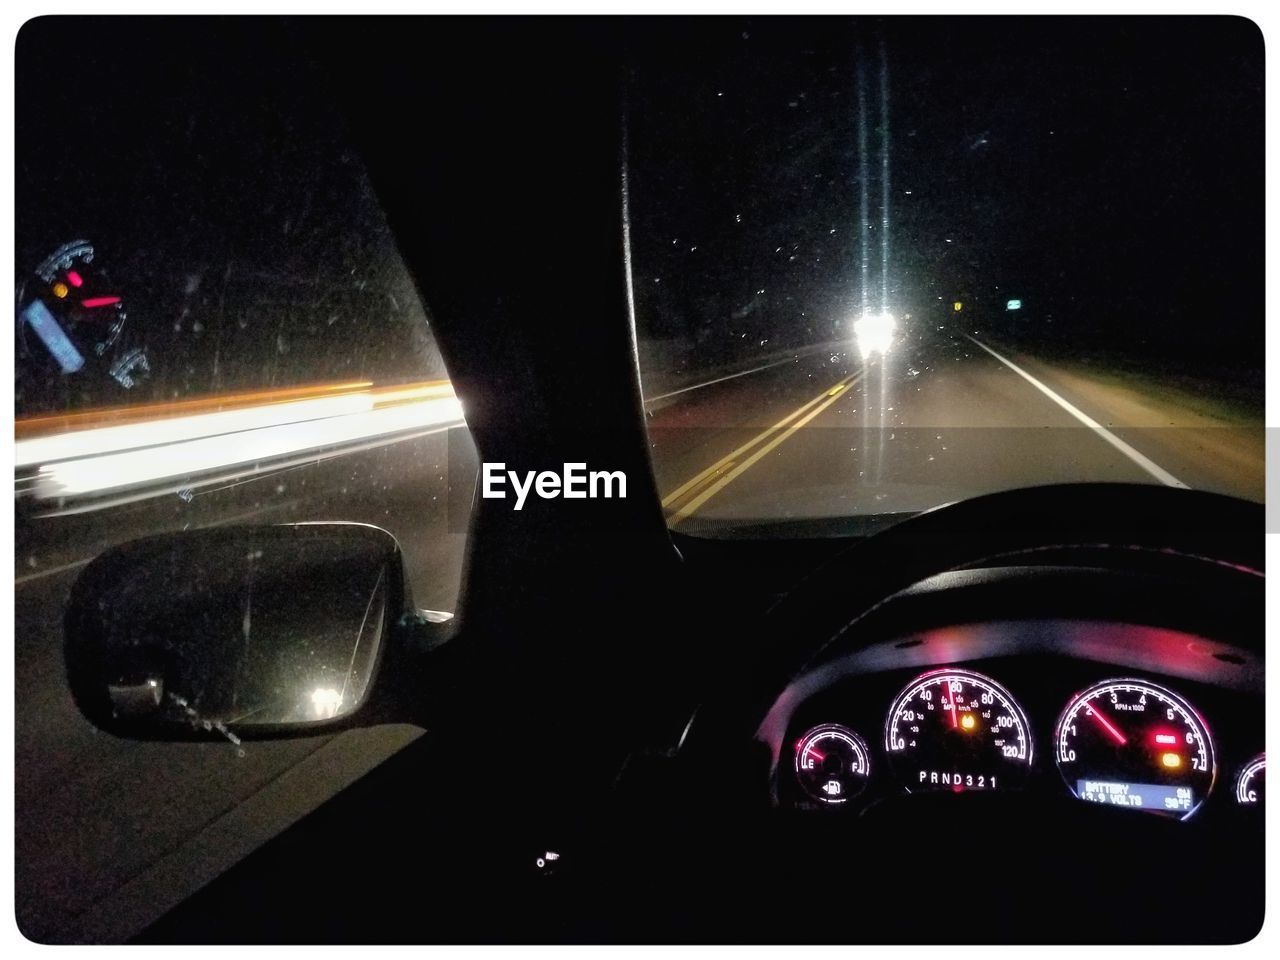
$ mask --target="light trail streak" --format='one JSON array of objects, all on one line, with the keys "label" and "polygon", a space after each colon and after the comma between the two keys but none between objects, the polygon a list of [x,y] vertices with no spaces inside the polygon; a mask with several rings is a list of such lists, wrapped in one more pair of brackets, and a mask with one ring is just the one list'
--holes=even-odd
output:
[{"label": "light trail streak", "polygon": [[880,99],[881,181],[881,251],[882,263],[880,311],[886,315],[890,310],[889,289],[890,227],[890,152],[889,73],[886,48],[882,39],[879,46],[880,60]]},{"label": "light trail streak", "polygon": [[[219,478],[244,475],[244,467],[362,444],[366,441],[464,424],[462,406],[447,380],[388,387],[333,391],[331,387],[309,388],[309,394],[281,401],[274,390],[256,395],[235,395],[236,409],[164,417],[165,406],[152,410],[159,418],[116,424],[110,418],[118,410],[97,414],[100,425],[66,432],[32,436],[14,443],[18,468],[36,468],[33,495],[38,499],[60,499],[98,495],[214,474]],[[83,423],[93,423],[94,414],[86,414]],[[210,398],[201,404],[215,405],[219,398]]]},{"label": "light trail streak", "polygon": [[354,381],[329,384],[259,390],[199,397],[158,403],[138,404],[99,408],[71,413],[36,416],[19,419],[15,423],[15,439],[21,439],[101,426],[156,420],[203,412],[212,412],[312,398],[364,391],[374,387],[371,381]]},{"label": "light trail streak", "polygon": [[866,316],[869,311],[869,186],[868,182],[869,174],[867,135],[866,73],[862,60],[862,50],[858,50],[858,138],[860,205],[859,232],[860,266],[860,316]]}]

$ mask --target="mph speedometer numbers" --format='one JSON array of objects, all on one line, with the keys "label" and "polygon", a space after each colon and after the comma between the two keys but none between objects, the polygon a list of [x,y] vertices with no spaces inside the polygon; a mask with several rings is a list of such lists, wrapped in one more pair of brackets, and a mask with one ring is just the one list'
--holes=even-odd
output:
[{"label": "mph speedometer numbers", "polygon": [[885,724],[885,750],[898,776],[908,792],[937,791],[1001,790],[1021,785],[1030,769],[1033,753],[1031,733],[1025,713],[1007,690],[991,678],[969,670],[945,668],[919,675],[895,699]]},{"label": "mph speedometer numbers", "polygon": [[1067,785],[1078,798],[1099,804],[1151,811],[1184,819],[1192,815],[1212,789],[1216,775],[1214,748],[1208,731],[1198,712],[1184,698],[1165,688],[1137,678],[1101,681],[1073,697],[1064,711],[1055,730],[1056,763]]},{"label": "mph speedometer numbers", "polygon": [[866,787],[871,770],[869,750],[864,740],[851,730],[838,724],[826,724],[809,730],[796,744],[795,765],[797,781],[810,798],[825,804],[841,804],[860,794]]}]

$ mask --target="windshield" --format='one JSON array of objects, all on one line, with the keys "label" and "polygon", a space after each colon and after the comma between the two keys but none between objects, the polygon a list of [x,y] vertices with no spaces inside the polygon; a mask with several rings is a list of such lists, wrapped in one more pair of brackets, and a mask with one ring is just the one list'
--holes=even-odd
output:
[{"label": "windshield", "polygon": [[653,460],[669,524],[684,532],[717,534],[766,524],[773,530],[843,531],[975,495],[1031,485],[1081,481],[1156,483],[1263,498],[1263,43],[1256,27],[1240,19],[716,20],[651,25],[638,37],[629,111],[628,207],[636,322]]}]

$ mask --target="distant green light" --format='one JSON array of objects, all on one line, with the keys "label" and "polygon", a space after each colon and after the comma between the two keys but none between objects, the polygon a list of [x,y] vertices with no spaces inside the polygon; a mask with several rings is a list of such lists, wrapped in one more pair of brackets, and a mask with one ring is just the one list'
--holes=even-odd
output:
[{"label": "distant green light", "polygon": [[1009,311],[1015,311],[1021,309],[1022,303],[1020,299],[1012,299],[1007,301],[1006,309]]}]

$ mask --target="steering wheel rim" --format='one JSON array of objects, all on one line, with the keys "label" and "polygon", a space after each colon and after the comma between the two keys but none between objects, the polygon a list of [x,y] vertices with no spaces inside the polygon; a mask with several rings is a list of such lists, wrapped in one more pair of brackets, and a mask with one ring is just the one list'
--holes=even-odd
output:
[{"label": "steering wheel rim", "polygon": [[[701,704],[681,741],[681,752],[692,755],[730,743],[748,744],[779,691],[850,624],[889,598],[931,577],[995,558],[1057,548],[1099,548],[1146,551],[1205,561],[1261,576],[1265,566],[1264,506],[1215,493],[1150,485],[1089,483],[1042,486],[989,494],[929,510],[839,552],[796,585],[769,610],[759,628],[768,639],[760,647],[760,655],[726,673],[716,691]],[[842,596],[839,605],[823,598]]]}]

